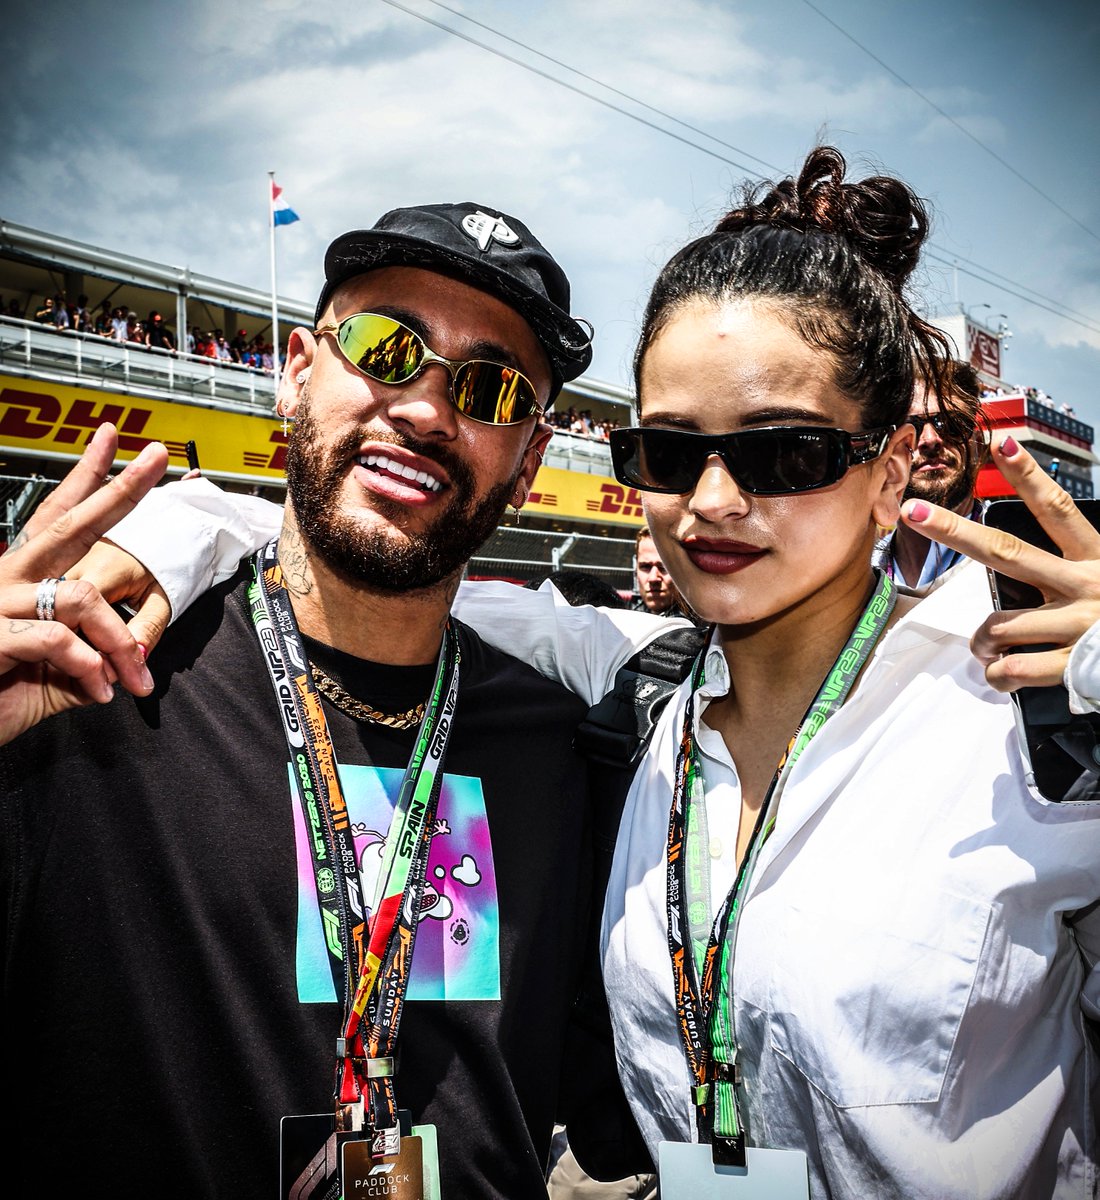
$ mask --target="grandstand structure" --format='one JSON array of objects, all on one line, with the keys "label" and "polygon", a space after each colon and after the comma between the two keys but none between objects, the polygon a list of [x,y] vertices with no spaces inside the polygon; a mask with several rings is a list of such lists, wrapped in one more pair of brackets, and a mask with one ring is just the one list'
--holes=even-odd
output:
[{"label": "grandstand structure", "polygon": [[1004,340],[1010,336],[1003,313],[996,327],[960,307],[960,311],[936,317],[933,322],[953,341],[958,359],[969,362],[975,369],[983,386],[982,414],[987,447],[977,480],[975,493],[982,499],[1009,498],[1016,493],[994,464],[988,451],[989,439],[1010,434],[1077,500],[1094,497],[1092,469],[1099,460],[1094,452],[1094,427],[1078,419],[1068,404],[1058,404],[1038,388],[1013,384],[1005,379]]},{"label": "grandstand structure", "polygon": [[[118,426],[121,464],[154,439],[168,446],[171,476],[187,470],[185,443],[195,441],[204,474],[233,490],[244,490],[281,500],[286,437],[273,414],[275,381],[272,371],[186,352],[188,329],[271,339],[271,298],[269,293],[0,220],[0,544],[10,540],[42,495],[72,465],[96,427],[107,419]],[[471,576],[537,581],[553,570],[571,568],[591,571],[626,593],[632,588],[634,533],[643,520],[639,493],[613,481],[607,442],[558,430],[552,441],[518,525],[504,524],[471,563]],[[144,319],[155,310],[163,315],[181,349],[170,351],[35,321],[35,312],[56,295],[71,304],[84,295],[93,314],[103,302]],[[567,385],[555,407],[628,423],[631,395],[624,389],[584,377]],[[313,304],[279,296],[281,341],[294,324],[311,324]]]}]

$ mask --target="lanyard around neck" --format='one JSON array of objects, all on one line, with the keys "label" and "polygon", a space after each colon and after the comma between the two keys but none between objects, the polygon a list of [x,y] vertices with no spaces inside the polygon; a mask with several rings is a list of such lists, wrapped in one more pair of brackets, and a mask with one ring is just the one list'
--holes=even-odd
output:
[{"label": "lanyard around neck", "polygon": [[353,838],[331,738],[277,558],[277,538],[255,555],[249,598],[252,619],[274,689],[291,758],[291,771],[305,822],[328,957],[337,993],[345,998],[341,1037],[337,1039],[336,1121],[341,1130],[393,1131],[398,1125],[392,1082],[394,1052],[409,975],[445,759],[458,692],[460,655],[451,622],[446,626],[433,686],[412,754],[400,785],[367,922]]},{"label": "lanyard around neck", "polygon": [[694,731],[695,696],[704,679],[705,648],[693,671],[693,685],[685,713],[668,831],[666,895],[669,946],[673,969],[678,1023],[690,1072],[700,1141],[712,1143],[714,1162],[745,1166],[745,1138],[736,1091],[739,1078],[730,993],[730,970],[737,919],[759,850],[774,826],[775,810],[784,781],[805,747],[844,702],[889,619],[898,594],[887,574],[879,572],[874,591],[846,644],[822,684],[778,764],[736,878],[712,925],[706,944],[694,945],[702,905],[709,907],[706,890],[699,888],[706,863],[692,850],[693,810],[705,813],[705,793]]}]

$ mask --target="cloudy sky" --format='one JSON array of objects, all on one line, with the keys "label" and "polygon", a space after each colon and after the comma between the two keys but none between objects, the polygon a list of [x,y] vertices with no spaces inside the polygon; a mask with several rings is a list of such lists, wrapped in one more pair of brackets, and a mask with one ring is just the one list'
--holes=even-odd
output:
[{"label": "cloudy sky", "polygon": [[742,180],[790,173],[817,139],[838,144],[859,172],[882,168],[902,175],[934,206],[936,227],[917,295],[925,312],[968,309],[1012,328],[1004,375],[1043,388],[1100,427],[1100,7],[1090,0],[1007,5],[986,0],[530,0],[349,0],[345,3],[84,0],[78,5],[25,5],[0,30],[6,75],[1,102],[0,217],[256,287],[268,287],[265,174],[273,169],[302,222],[279,230],[280,293],[306,300],[316,296],[324,247],[333,236],[403,204],[473,199],[523,218],[562,261],[573,281],[575,310],[597,325],[594,377],[625,384],[639,311],[658,267],[686,239],[707,229]]}]

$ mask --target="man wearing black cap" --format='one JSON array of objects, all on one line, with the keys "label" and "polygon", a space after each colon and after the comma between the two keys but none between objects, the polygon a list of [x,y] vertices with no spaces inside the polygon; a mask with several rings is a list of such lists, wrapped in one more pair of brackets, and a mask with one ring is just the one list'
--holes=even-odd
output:
[{"label": "man wearing black cap", "polygon": [[[85,1189],[219,1196],[335,1196],[337,1166],[345,1155],[344,1195],[538,1198],[561,1085],[592,1066],[561,1061],[588,901],[583,836],[588,814],[583,765],[570,748],[581,702],[448,618],[462,567],[510,504],[523,505],[551,431],[541,417],[561,386],[589,364],[588,334],[569,314],[569,287],[560,267],[519,221],[482,206],[463,204],[400,210],[330,246],[314,328],[293,330],[277,408],[294,426],[287,453],[288,502],[280,536],[180,618],[148,662],[157,685],[149,698],[63,713],[10,744],[0,761],[5,823],[6,1008],[18,1036],[9,1073],[18,1115],[8,1121],[10,1165],[27,1191],[64,1156]],[[59,608],[67,585],[50,580]]]}]

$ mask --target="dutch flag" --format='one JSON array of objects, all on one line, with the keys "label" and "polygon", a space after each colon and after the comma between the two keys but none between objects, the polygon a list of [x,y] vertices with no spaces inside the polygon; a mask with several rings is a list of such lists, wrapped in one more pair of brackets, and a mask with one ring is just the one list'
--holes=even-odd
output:
[{"label": "dutch flag", "polygon": [[301,219],[299,215],[292,209],[282,197],[282,189],[273,180],[271,184],[272,194],[272,213],[274,226],[287,225]]}]

